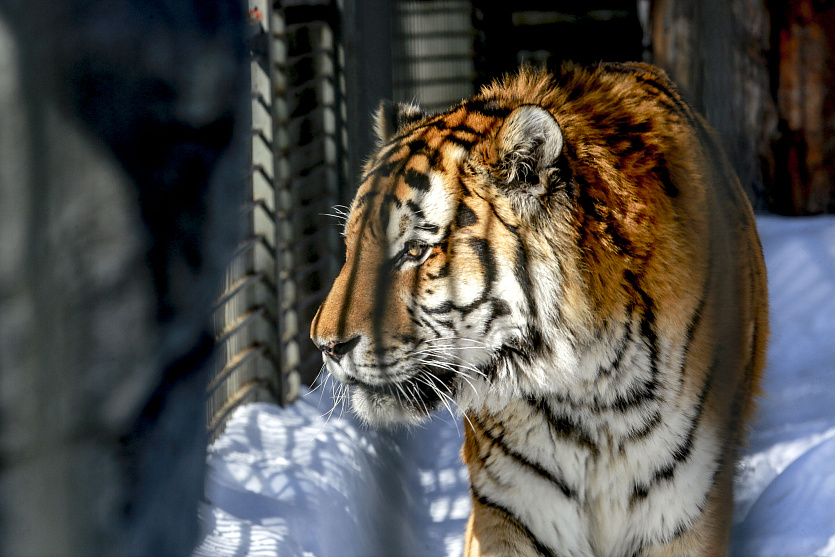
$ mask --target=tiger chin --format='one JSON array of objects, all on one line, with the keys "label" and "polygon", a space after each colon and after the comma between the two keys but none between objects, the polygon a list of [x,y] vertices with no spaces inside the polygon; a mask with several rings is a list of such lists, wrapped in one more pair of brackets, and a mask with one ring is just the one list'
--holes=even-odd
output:
[{"label": "tiger chin", "polygon": [[333,377],[348,386],[354,411],[370,424],[417,423],[436,409],[457,407],[464,417],[463,458],[469,470],[472,508],[465,539],[465,555],[680,556],[727,555],[732,519],[734,469],[763,369],[768,328],[766,274],[752,210],[715,137],[661,70],[642,63],[565,68],[557,75],[526,69],[484,88],[479,94],[439,114],[425,114],[418,106],[384,103],[377,114],[378,147],[365,167],[345,225],[346,261],[312,324],[311,335]]}]

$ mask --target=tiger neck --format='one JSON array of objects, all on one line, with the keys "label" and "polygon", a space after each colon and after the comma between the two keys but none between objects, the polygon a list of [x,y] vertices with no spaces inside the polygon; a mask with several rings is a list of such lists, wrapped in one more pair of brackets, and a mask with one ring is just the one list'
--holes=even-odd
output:
[{"label": "tiger neck", "polygon": [[[646,340],[637,321],[615,336],[601,335],[600,344],[589,344],[577,358],[573,374],[552,366],[545,359],[528,361],[525,369],[506,369],[504,373],[562,374],[561,378],[530,392],[488,391],[481,406],[466,413],[467,434],[463,454],[469,468],[474,498],[512,512],[532,529],[546,523],[540,535],[548,539],[575,539],[577,555],[604,555],[636,531],[659,537],[674,535],[678,523],[684,524],[698,514],[712,478],[691,475],[687,461],[680,466],[688,468],[669,481],[666,470],[679,465],[679,457],[689,451],[689,440],[680,436],[696,419],[679,380],[682,364],[680,351],[671,350],[675,339]],[[672,495],[693,503],[680,509],[681,516],[670,517],[659,514],[665,505],[657,498]],[[708,458],[715,456],[715,439],[710,432],[698,441]],[[669,491],[650,489],[660,482],[669,482]],[[540,514],[530,514],[529,507]]]}]

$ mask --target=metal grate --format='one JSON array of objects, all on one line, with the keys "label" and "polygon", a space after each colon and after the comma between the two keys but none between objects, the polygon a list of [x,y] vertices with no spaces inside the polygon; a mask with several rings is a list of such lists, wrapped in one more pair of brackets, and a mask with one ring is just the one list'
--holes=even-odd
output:
[{"label": "metal grate", "polygon": [[411,0],[396,2],[392,50],[393,100],[408,102],[416,101],[426,110],[433,111],[445,109],[463,99],[472,95],[475,77],[474,58],[474,32],[472,24],[472,6],[470,1],[452,0],[430,0],[416,1]]},{"label": "metal grate", "polygon": [[217,436],[231,411],[244,402],[267,400],[285,404],[297,398],[301,381],[311,383],[321,364],[320,355],[308,339],[308,326],[335,273],[341,246],[337,227],[321,227],[322,215],[338,202],[344,167],[344,114],[336,29],[338,13],[335,2],[288,2],[271,6],[264,0],[250,0],[252,109],[251,160],[246,202],[242,210],[243,240],[226,272],[224,291],[215,304],[214,320],[218,348],[216,370],[208,389],[207,411],[210,435]]}]

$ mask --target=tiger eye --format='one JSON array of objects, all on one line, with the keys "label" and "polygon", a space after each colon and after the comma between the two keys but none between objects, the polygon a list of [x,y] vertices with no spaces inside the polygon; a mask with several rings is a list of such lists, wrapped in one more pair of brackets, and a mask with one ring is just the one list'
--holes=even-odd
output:
[{"label": "tiger eye", "polygon": [[424,252],[426,245],[420,242],[416,241],[409,241],[406,246],[407,252],[409,256],[416,258],[420,257]]}]

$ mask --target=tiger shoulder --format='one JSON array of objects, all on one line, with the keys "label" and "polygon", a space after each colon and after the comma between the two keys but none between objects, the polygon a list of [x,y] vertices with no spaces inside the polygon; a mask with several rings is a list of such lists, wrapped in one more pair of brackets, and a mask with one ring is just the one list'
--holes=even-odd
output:
[{"label": "tiger shoulder", "polygon": [[479,94],[439,114],[425,114],[417,105],[382,104],[377,117],[378,148],[368,161],[345,225],[346,261],[311,326],[311,338],[321,348],[327,369],[343,386],[357,415],[373,425],[420,422],[438,408],[457,406],[466,426],[462,454],[469,471],[473,507],[465,537],[465,555],[691,556],[727,555],[732,520],[734,471],[763,370],[769,328],[765,267],[751,207],[713,132],[686,103],[663,71],[649,65],[633,63],[566,68],[558,74],[526,69],[484,88]]}]

